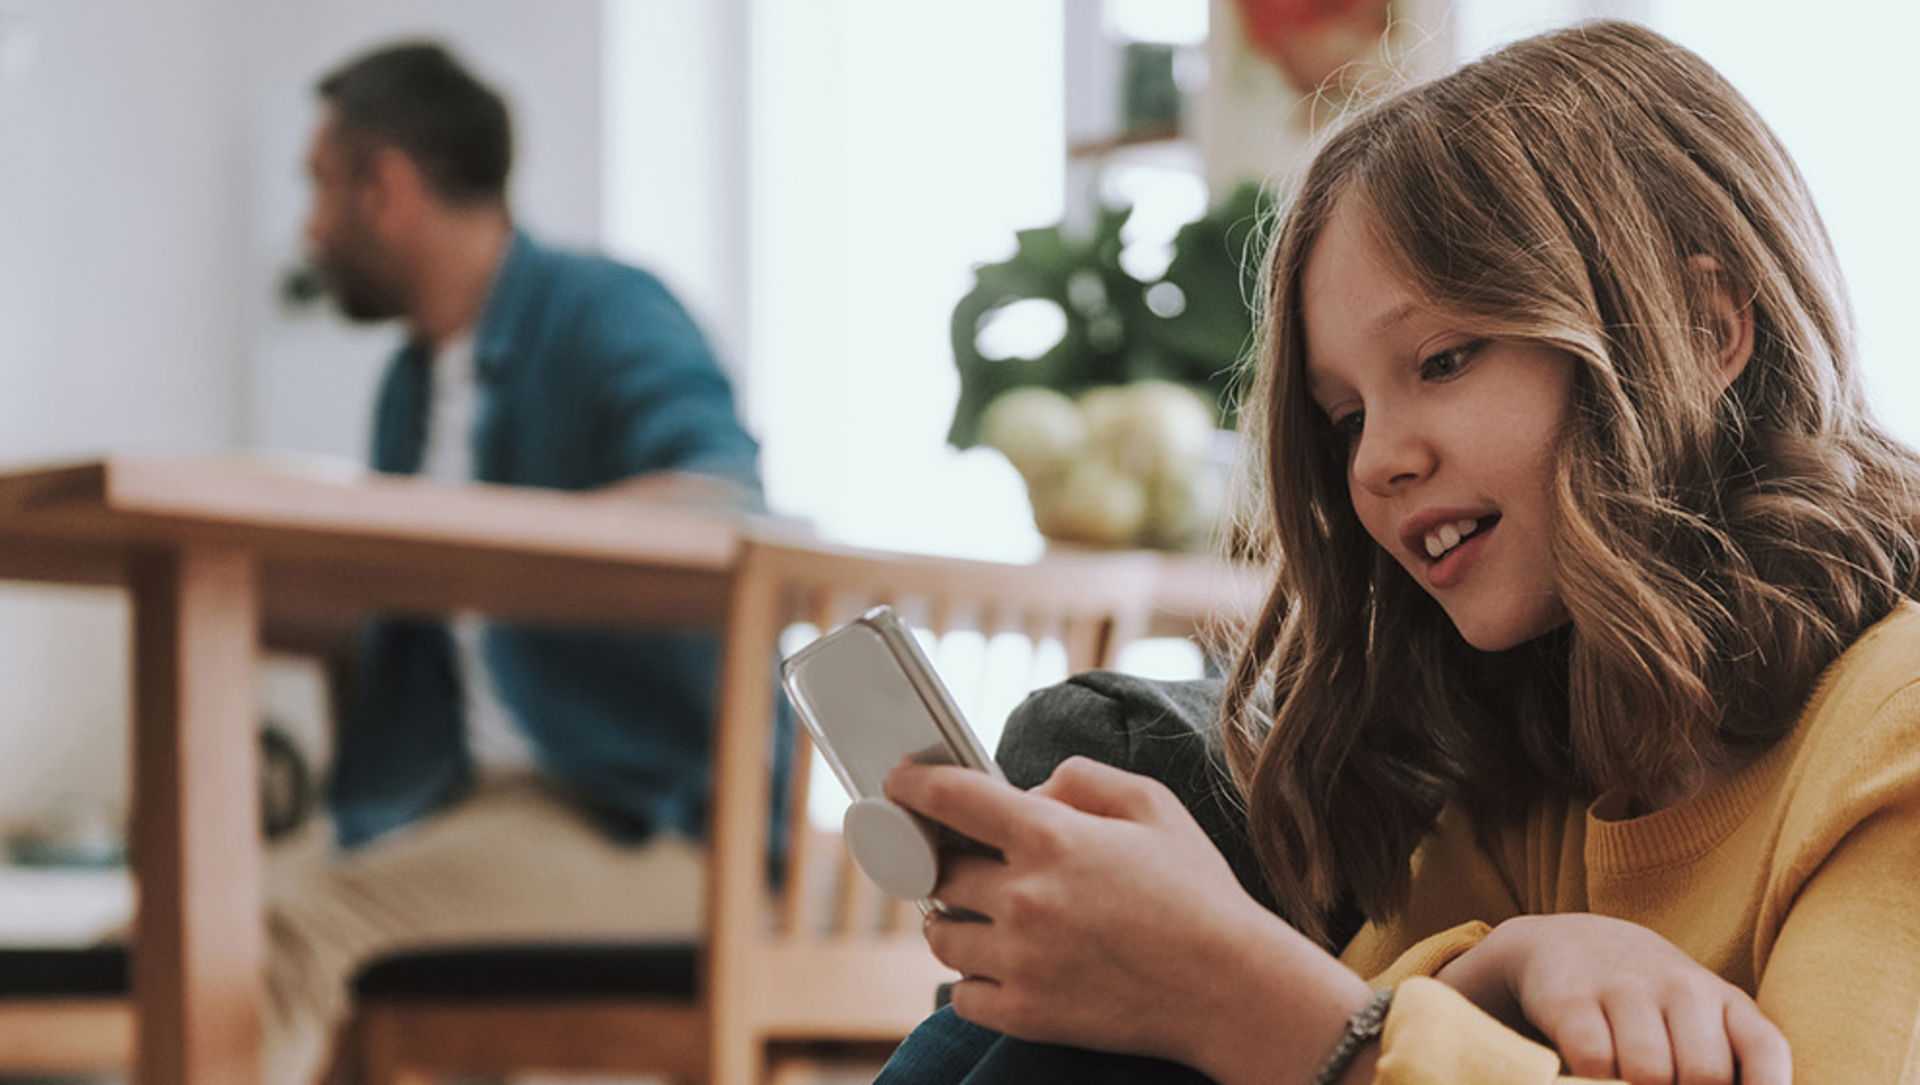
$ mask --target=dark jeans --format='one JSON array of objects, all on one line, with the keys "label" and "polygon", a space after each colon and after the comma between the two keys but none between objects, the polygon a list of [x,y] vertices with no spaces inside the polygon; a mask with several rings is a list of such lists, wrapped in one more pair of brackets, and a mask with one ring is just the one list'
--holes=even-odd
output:
[{"label": "dark jeans", "polygon": [[1016,1040],[960,1019],[949,1007],[943,1007],[914,1030],[887,1062],[874,1085],[1052,1085],[1075,1082],[1098,1082],[1104,1085],[1210,1085],[1210,1079],[1188,1068],[1158,1059],[1113,1054]]}]

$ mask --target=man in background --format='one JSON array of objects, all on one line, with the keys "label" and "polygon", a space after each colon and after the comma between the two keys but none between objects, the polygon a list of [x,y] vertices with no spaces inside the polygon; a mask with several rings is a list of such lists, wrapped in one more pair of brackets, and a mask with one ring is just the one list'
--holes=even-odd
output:
[{"label": "man in background", "polygon": [[[702,826],[718,647],[709,636],[574,631],[493,623],[464,613],[444,622],[382,620],[365,631],[353,698],[342,707],[328,797],[339,851],[280,869],[271,888],[267,1079],[277,1085],[305,1085],[316,1077],[348,1005],[347,981],[357,964],[390,948],[434,942],[541,937],[653,937],[691,934],[699,924]],[[657,279],[629,266],[545,247],[516,228],[506,199],[512,140],[505,102],[438,45],[405,43],[353,59],[317,84],[323,112],[308,153],[314,198],[305,231],[311,259],[350,319],[403,321],[409,338],[387,367],[374,415],[373,466],[381,472],[683,501],[734,508],[758,507],[757,447],[738,421],[731,389],[695,323]]]}]

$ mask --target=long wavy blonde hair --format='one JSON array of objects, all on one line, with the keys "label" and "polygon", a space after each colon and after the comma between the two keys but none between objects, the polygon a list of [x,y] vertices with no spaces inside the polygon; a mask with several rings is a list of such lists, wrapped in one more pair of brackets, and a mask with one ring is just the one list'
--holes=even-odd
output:
[{"label": "long wavy blonde hair", "polygon": [[[1788,730],[1822,668],[1917,584],[1920,461],[1871,420],[1855,368],[1851,316],[1830,244],[1801,177],[1774,134],[1734,89],[1698,56],[1642,26],[1602,21],[1526,40],[1360,112],[1324,141],[1286,210],[1265,269],[1263,335],[1244,431],[1257,448],[1278,578],[1243,643],[1226,699],[1226,748],[1265,871],[1288,918],[1325,942],[1330,908],[1348,897],[1370,918],[1388,914],[1405,898],[1411,852],[1444,803],[1460,802],[1484,828],[1549,795],[1664,795],[1719,758],[1768,747]],[[1344,447],[1306,393],[1299,283],[1310,252],[1337,201],[1360,199],[1415,293],[1485,336],[1544,343],[1576,359],[1572,402],[1552,467],[1555,579],[1571,621],[1559,630],[1508,653],[1480,654],[1463,641],[1439,606],[1365,532],[1351,508]],[[1752,314],[1755,343],[1745,371],[1723,389],[1714,292],[1730,285]]]}]

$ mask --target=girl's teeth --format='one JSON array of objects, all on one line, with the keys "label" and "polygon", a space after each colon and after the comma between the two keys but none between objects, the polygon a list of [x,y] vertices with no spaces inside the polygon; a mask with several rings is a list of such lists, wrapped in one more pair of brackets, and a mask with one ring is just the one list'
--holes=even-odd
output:
[{"label": "girl's teeth", "polygon": [[1477,529],[1477,521],[1469,519],[1462,520],[1442,525],[1424,538],[1424,545],[1429,557],[1437,559],[1456,546],[1465,538]]}]

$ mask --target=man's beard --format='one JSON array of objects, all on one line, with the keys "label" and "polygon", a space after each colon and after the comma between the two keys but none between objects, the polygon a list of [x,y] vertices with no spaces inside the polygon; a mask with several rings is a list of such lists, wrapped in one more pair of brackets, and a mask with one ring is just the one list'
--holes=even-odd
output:
[{"label": "man's beard", "polygon": [[313,263],[328,292],[343,315],[354,322],[379,322],[403,316],[406,311],[403,292],[372,255],[363,248],[315,255]]}]

